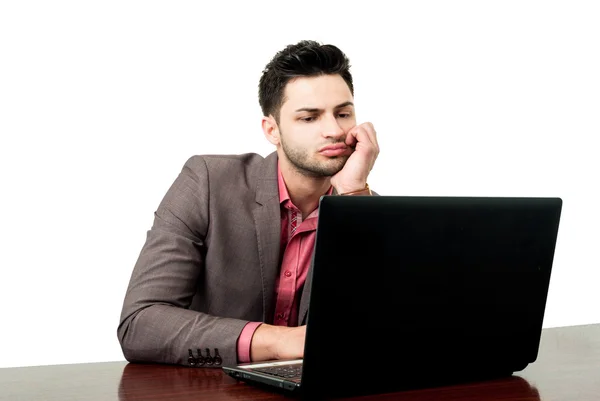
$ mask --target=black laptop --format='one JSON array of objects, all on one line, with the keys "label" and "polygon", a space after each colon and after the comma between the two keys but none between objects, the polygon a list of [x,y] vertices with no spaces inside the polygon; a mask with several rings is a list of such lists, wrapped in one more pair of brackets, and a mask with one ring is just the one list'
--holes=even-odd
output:
[{"label": "black laptop", "polygon": [[303,360],[254,363],[222,368],[231,376],[249,382],[261,383],[313,399],[330,397],[363,395],[469,382],[510,376],[536,360],[541,333],[562,206],[561,198],[355,196],[323,196],[321,200],[315,246],[304,356]]}]

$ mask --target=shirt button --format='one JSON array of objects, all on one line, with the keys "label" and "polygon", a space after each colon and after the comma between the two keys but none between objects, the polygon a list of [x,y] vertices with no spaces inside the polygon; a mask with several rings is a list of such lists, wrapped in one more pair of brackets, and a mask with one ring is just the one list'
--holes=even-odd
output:
[{"label": "shirt button", "polygon": [[286,277],[289,277],[293,274],[288,270],[286,271],[284,272],[286,273],[284,273]]}]

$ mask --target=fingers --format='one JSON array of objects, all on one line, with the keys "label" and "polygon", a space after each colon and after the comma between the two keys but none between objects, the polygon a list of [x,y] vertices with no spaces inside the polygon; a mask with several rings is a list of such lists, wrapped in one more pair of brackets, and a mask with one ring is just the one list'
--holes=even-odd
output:
[{"label": "fingers", "polygon": [[[368,140],[373,146],[377,154],[378,152],[379,154],[379,147],[377,139],[376,132],[372,123],[369,122],[362,124],[359,129],[363,131],[365,135],[364,136],[364,137],[369,139]],[[361,140],[359,137],[359,141]]]},{"label": "fingers", "polygon": [[356,126],[349,130],[346,136],[345,143],[352,148],[356,148],[355,147],[357,143],[358,142],[356,138],[358,126]]},{"label": "fingers", "polygon": [[353,127],[348,133],[346,139],[346,144],[347,144],[355,149],[360,144],[360,148],[370,149],[371,151],[367,150],[367,154],[372,152],[371,160],[369,164],[369,171],[371,170],[380,151],[379,145],[377,139],[376,132],[373,126],[369,121],[360,125]]},{"label": "fingers", "polygon": [[368,122],[354,127],[347,133],[346,142],[347,145],[351,146],[356,144],[356,142],[364,142],[373,146],[377,153],[379,153],[379,147],[378,143],[375,129],[371,123]]}]

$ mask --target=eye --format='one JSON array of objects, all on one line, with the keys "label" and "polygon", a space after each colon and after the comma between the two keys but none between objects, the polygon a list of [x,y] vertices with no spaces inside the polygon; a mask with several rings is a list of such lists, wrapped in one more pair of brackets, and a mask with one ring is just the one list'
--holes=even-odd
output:
[{"label": "eye", "polygon": [[306,123],[314,121],[315,117],[305,117],[300,119],[302,120],[300,121],[308,122]]},{"label": "eye", "polygon": [[348,118],[352,115],[349,113],[340,113],[339,116],[343,118]]}]

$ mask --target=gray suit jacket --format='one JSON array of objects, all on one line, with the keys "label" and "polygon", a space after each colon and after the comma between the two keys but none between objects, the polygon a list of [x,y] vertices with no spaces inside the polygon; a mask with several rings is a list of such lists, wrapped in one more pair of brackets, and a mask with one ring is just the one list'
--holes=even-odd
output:
[{"label": "gray suit jacket", "polygon": [[[133,362],[152,362],[187,365],[188,349],[218,349],[225,365],[237,364],[237,338],[248,321],[272,322],[275,304],[274,293],[275,280],[279,272],[279,263],[281,223],[277,173],[277,155],[275,152],[264,158],[258,154],[193,156],[186,163],[157,209],[153,223],[133,271],[125,297],[117,333],[125,358]],[[299,323],[305,324],[311,276],[309,271],[300,302]]]}]

